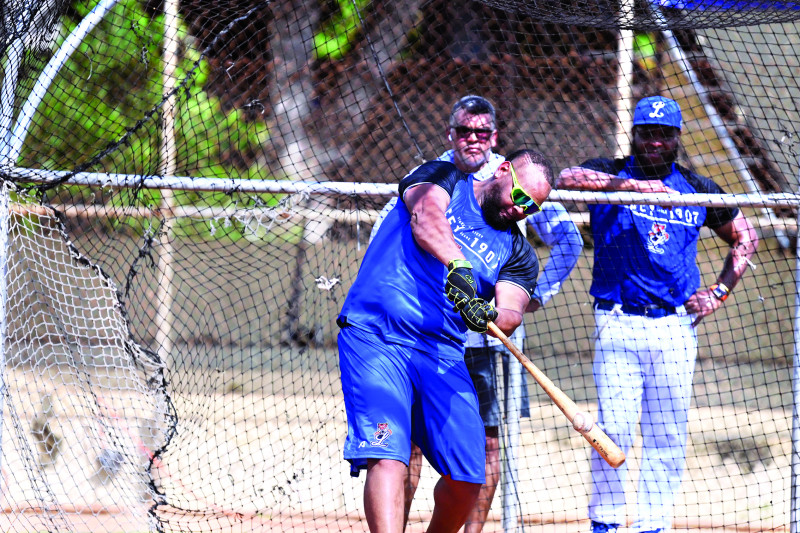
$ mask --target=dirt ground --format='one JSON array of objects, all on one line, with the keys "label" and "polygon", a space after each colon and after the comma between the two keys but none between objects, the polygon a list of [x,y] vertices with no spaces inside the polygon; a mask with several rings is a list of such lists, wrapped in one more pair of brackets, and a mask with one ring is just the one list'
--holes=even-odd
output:
[{"label": "dirt ground", "polygon": [[[156,469],[160,487],[173,504],[188,511],[179,514],[166,506],[157,511],[165,531],[187,532],[304,531],[332,532],[367,531],[362,502],[364,475],[353,479],[341,458],[341,446],[347,429],[340,395],[278,395],[230,394],[212,398],[183,398],[187,405],[202,401],[215,418],[181,421],[173,448]],[[695,406],[691,411],[687,467],[675,510],[674,531],[787,531],[790,500],[790,413],[782,408],[754,410],[745,406]],[[519,479],[513,501],[521,508],[525,526],[517,532],[588,532],[586,516],[590,447],[550,402],[532,387],[532,416],[521,420],[517,456]],[[59,459],[44,471],[50,486],[66,485],[65,494],[49,496],[66,506],[52,513],[18,511],[42,492],[40,487],[24,486],[25,460],[4,443],[2,531],[148,532],[147,506],[132,504],[141,488],[133,475],[102,484],[81,470],[92,462],[77,451],[73,461]],[[410,518],[409,533],[423,533],[432,507],[431,495],[437,475],[425,464]],[[629,469],[628,503],[635,502],[639,455],[638,442],[625,463]],[[500,485],[485,532],[501,532],[503,491],[513,489]],[[581,409],[595,410],[591,401],[580,401]],[[708,386],[699,379],[695,387]]]},{"label": "dirt ground", "polygon": [[[172,507],[157,510],[164,532],[237,532],[366,531],[362,500],[364,477],[352,478],[341,454],[347,426],[334,351],[325,347],[305,350],[283,348],[275,371],[241,372],[175,369],[182,374],[171,392],[179,422],[173,440],[152,473],[160,489]],[[47,380],[31,381],[29,371],[7,372],[5,384],[30,387],[10,392],[2,411],[2,512],[0,531],[23,532],[56,531],[130,533],[150,531],[142,477],[142,455],[150,449],[139,441],[156,428],[148,427],[146,413],[108,419],[104,439],[94,415],[70,407],[80,395],[89,410],[93,396],[73,383],[67,391],[50,389]],[[674,531],[787,531],[790,516],[791,432],[792,395],[791,368],[769,362],[739,361],[706,355],[696,365],[685,475],[675,508]],[[534,382],[529,380],[532,416],[521,420],[517,452],[518,480],[516,488],[500,485],[485,532],[501,532],[504,491],[521,511],[525,532],[588,532],[589,446]],[[589,357],[581,355],[541,355],[537,345],[525,349],[534,362],[585,411],[596,412]],[[38,407],[46,394],[52,398],[51,430],[63,441],[58,453],[44,462],[40,443],[31,443]],[[412,510],[408,533],[422,533],[430,513],[435,473],[426,465]],[[133,460],[130,468],[106,480],[97,465],[111,435],[116,437],[116,445]],[[639,453],[638,442],[627,459],[629,513],[636,499]]]}]

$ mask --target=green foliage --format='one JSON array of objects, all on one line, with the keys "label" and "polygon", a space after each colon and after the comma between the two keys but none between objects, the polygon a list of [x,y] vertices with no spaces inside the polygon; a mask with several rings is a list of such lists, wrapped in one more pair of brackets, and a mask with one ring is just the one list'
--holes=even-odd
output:
[{"label": "green foliage", "polygon": [[[156,176],[160,171],[161,115],[168,110],[162,76],[162,53],[164,34],[164,15],[150,17],[136,0],[121,0],[89,34],[56,75],[38,109],[18,165],[61,170],[75,168],[107,151],[89,171]],[[203,90],[210,74],[208,62],[201,58],[201,51],[194,48],[186,26],[181,23],[177,37],[183,45],[183,53],[174,75],[178,82],[175,106],[176,175],[256,179],[269,179],[268,169],[254,162],[247,168],[241,161],[253,161],[271,135],[265,121],[248,121],[240,109],[225,110],[219,99]],[[109,195],[106,203],[117,207],[136,204],[154,207],[162,202],[159,191],[128,192]],[[180,204],[227,206],[233,202],[227,194],[179,195]],[[60,45],[97,3],[75,4],[75,18],[67,19],[55,46]],[[69,186],[55,193],[63,198],[90,203],[97,200],[94,192],[84,187]],[[45,67],[44,62],[31,55],[27,62],[32,80]],[[274,206],[280,197],[267,195],[259,201]],[[212,236],[211,231],[194,231],[195,235]],[[19,87],[33,87],[30,80]],[[23,99],[28,96],[21,91],[16,97]],[[115,226],[132,222],[119,220]]]},{"label": "green foliage", "polygon": [[[234,152],[245,153],[257,151],[270,140],[269,130],[264,122],[247,122],[241,110],[235,109],[226,112],[222,108],[219,99],[211,97],[201,88],[201,81],[188,86],[177,102],[176,127],[179,166],[184,172],[193,173],[197,172],[206,177],[249,177],[265,179],[263,168],[237,170],[223,163],[227,154]],[[195,75],[198,80],[205,80],[207,65],[202,64]]]},{"label": "green foliage", "polygon": [[[22,156],[21,165],[59,169],[72,168],[123,138],[127,141],[101,161],[104,170],[120,173],[153,175],[159,170],[160,115],[152,111],[164,101],[161,54],[164,30],[162,16],[150,18],[135,0],[122,0],[84,40],[55,78],[40,106]],[[183,171],[210,177],[231,177],[244,173],[250,176],[259,174],[236,168],[222,158],[232,152],[256,152],[270,137],[265,122],[248,122],[240,110],[223,111],[219,99],[210,96],[202,89],[210,69],[197,50],[188,46],[175,74],[179,82],[186,80],[186,85],[179,88],[176,123],[177,167]],[[59,40],[59,46],[92,6],[76,5],[79,16],[75,21],[65,21],[65,28]],[[184,43],[189,42],[186,26],[180,26],[178,38]]]},{"label": "green foliage", "polygon": [[[159,56],[159,42],[151,37],[160,33],[160,28],[146,28],[150,22],[135,2],[129,0],[116,6],[79,46],[55,78],[39,108],[22,157],[21,165],[61,169],[73,167],[123,135],[129,125],[125,117],[141,117],[159,101],[160,76],[152,64]],[[158,128],[153,123],[144,125],[145,131],[131,137],[128,146],[111,154],[105,166],[121,172],[140,173],[158,151],[152,140]],[[66,36],[77,25],[77,21],[65,20],[65,27],[57,44],[62,44]],[[81,17],[89,12],[92,6],[77,4],[75,9]]]},{"label": "green foliage", "polygon": [[651,70],[657,67],[657,39],[655,33],[638,33],[634,35],[633,49],[635,58],[645,70]]},{"label": "green foliage", "polygon": [[657,46],[656,36],[652,33],[637,33],[634,37],[634,52],[637,57],[641,57],[648,58],[652,57],[656,54]]},{"label": "green foliage", "polygon": [[371,0],[337,0],[338,8],[332,16],[324,22],[320,29],[314,36],[315,55],[317,59],[328,59],[337,60],[341,58],[352,49],[352,45],[361,30],[361,23],[359,15],[370,4]]}]

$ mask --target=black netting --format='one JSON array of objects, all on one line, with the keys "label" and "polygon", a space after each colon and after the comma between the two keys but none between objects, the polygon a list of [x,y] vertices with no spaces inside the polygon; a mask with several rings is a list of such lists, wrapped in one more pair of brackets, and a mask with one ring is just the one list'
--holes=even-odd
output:
[{"label": "black netting", "polygon": [[[452,103],[469,92],[489,98],[497,107],[498,154],[528,145],[548,155],[556,170],[629,150],[627,112],[640,97],[661,93],[678,101],[685,117],[679,162],[736,194],[762,240],[752,266],[724,307],[701,323],[684,481],[675,508],[675,529],[757,531],[789,527],[791,499],[792,358],[794,354],[796,204],[761,208],[772,195],[798,191],[800,116],[798,4],[786,2],[448,2],[443,0],[187,1],[176,5],[155,1],[7,0],[0,7],[0,178],[9,191],[4,281],[2,439],[3,531],[365,531],[361,479],[352,479],[341,455],[346,429],[337,355],[335,319],[364,255],[377,213],[396,192],[396,184],[412,168],[449,148],[447,122]],[[533,414],[519,421],[517,457],[517,484],[500,484],[485,531],[500,531],[509,515],[532,531],[587,530],[589,449],[533,381],[528,382]],[[526,354],[582,407],[597,409],[592,369],[594,322],[590,297],[593,245],[585,201],[563,201],[585,244],[575,269],[546,308],[525,317]],[[701,235],[699,260],[703,284],[714,283],[728,248],[710,232]],[[425,467],[407,531],[422,531],[430,518],[434,472]],[[551,253],[540,236],[528,235],[544,265]],[[635,445],[628,462],[634,480],[641,456]]]},{"label": "black netting", "polygon": [[598,1],[576,2],[551,1],[535,2],[489,0],[483,3],[507,12],[521,14],[535,19],[607,28],[619,28],[643,31],[665,29],[689,29],[730,27],[789,22],[796,20],[800,11],[800,4],[792,2],[716,0],[669,0],[633,2],[616,2]]}]

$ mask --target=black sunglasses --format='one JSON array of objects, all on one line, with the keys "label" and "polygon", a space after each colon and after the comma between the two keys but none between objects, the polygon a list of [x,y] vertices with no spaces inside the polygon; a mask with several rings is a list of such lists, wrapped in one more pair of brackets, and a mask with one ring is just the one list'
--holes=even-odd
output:
[{"label": "black sunglasses", "polygon": [[452,128],[455,132],[458,138],[467,138],[471,135],[474,134],[477,140],[481,142],[485,142],[489,140],[494,131],[493,129],[479,128],[471,128],[464,126],[452,126]]}]

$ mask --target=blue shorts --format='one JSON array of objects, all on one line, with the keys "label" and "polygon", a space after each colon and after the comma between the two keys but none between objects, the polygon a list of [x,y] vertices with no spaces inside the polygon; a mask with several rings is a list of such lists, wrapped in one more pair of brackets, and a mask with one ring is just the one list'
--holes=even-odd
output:
[{"label": "blue shorts", "polygon": [[[509,361],[513,358],[504,347],[496,346],[488,346],[476,348],[466,348],[465,363],[476,390],[478,398],[481,417],[486,427],[499,427],[502,418],[497,377],[497,365],[498,355],[502,358],[504,369],[504,390],[509,391],[508,383]],[[522,373],[522,389],[514,392],[520,395],[520,417],[530,417],[526,370],[520,364],[515,364],[511,368]]]},{"label": "blue shorts", "polygon": [[340,371],[348,425],[348,433],[344,448],[344,458],[351,463],[351,474],[357,476],[360,469],[366,468],[366,459],[392,459],[409,464],[412,440],[416,444],[436,471],[455,480],[481,484],[485,482],[485,438],[475,390],[463,360],[441,359],[409,346],[387,343],[374,334],[349,326],[342,329],[338,336]]}]

